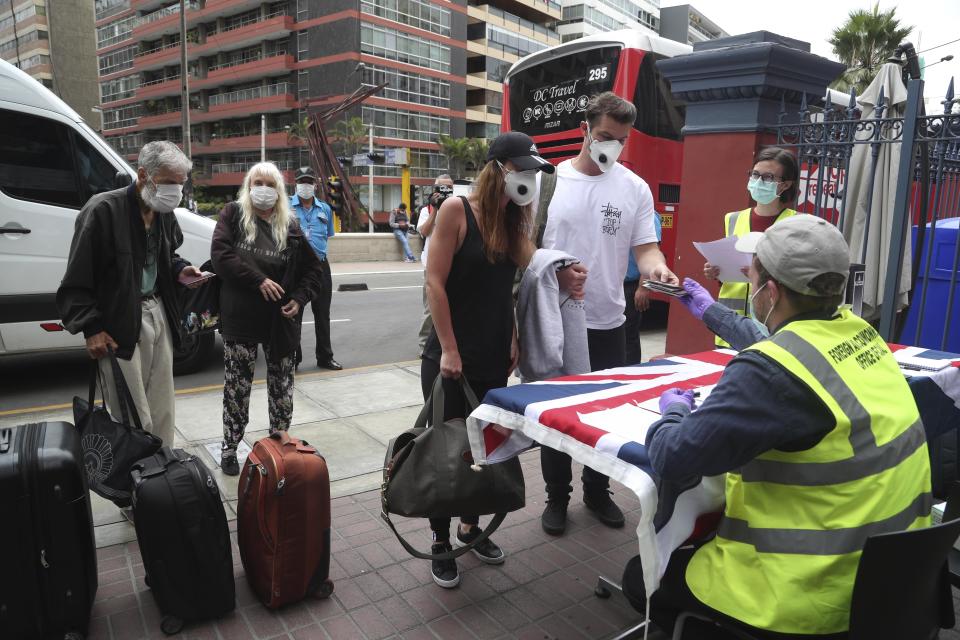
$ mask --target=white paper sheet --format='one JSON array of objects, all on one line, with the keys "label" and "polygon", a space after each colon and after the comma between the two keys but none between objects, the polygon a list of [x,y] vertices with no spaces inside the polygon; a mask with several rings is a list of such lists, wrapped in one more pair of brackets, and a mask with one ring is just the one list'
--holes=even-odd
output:
[{"label": "white paper sheet", "polygon": [[709,263],[720,268],[719,279],[724,282],[749,282],[748,278],[742,273],[741,268],[749,267],[752,258],[751,254],[744,253],[736,250],[735,245],[738,239],[736,236],[731,236],[711,242],[693,242],[695,247]]}]

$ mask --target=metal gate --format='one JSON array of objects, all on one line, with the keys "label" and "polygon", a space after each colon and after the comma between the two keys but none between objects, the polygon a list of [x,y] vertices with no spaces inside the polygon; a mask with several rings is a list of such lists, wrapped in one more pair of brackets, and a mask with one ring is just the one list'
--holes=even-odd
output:
[{"label": "metal gate", "polygon": [[[879,331],[887,341],[960,352],[960,297],[956,294],[960,259],[960,137],[960,99],[955,98],[952,80],[939,115],[923,114],[923,79],[911,79],[906,86],[906,101],[893,106],[881,90],[872,109],[860,114],[853,91],[846,106],[837,109],[828,96],[822,109],[809,108],[804,96],[797,123],[785,123],[788,115],[783,106],[777,130],[777,145],[794,151],[801,167],[797,210],[823,217],[843,230],[852,247],[861,247],[860,260],[870,270],[880,268]],[[880,256],[868,256],[872,233],[877,233],[876,222],[871,220],[884,206],[884,196],[888,201],[880,232],[890,239]],[[901,284],[905,263],[910,263],[908,305],[898,313]],[[866,197],[855,202],[850,201],[865,188]],[[899,161],[890,162],[892,154],[899,153]]]}]

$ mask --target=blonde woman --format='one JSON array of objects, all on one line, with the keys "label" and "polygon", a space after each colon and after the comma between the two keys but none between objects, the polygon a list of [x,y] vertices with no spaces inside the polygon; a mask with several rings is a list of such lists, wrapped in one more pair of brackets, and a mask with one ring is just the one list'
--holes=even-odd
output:
[{"label": "blonde woman", "polygon": [[272,162],[262,162],[253,166],[245,176],[236,202],[230,203],[220,212],[211,247],[213,266],[221,281],[220,318],[224,349],[223,439],[220,468],[228,475],[239,475],[236,451],[249,419],[249,400],[259,344],[263,346],[267,367],[268,409],[271,432],[289,429],[292,413],[294,355],[299,341],[298,312],[316,295],[321,284],[320,264],[291,212],[281,172]]}]

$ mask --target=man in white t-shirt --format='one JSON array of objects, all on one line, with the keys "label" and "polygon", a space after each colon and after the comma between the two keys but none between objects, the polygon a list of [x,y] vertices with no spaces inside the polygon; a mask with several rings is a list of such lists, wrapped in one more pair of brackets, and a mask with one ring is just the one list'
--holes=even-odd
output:
[{"label": "man in white t-shirt", "polygon": [[[623,283],[627,268],[627,255],[631,247],[642,277],[677,284],[679,280],[668,268],[659,249],[654,220],[654,202],[650,189],[644,180],[617,162],[637,115],[635,106],[610,91],[593,97],[588,104],[581,128],[585,138],[579,155],[560,164],[556,172],[556,186],[550,202],[542,240],[543,248],[558,249],[578,257],[589,272],[585,286],[585,300],[591,370],[625,366],[624,300]],[[565,531],[567,506],[572,488],[571,460],[569,455],[541,446],[541,464],[548,496],[541,522],[546,533],[560,535]],[[610,497],[608,477],[585,466],[582,476],[584,503],[605,525],[623,527],[624,515]]]},{"label": "man in white t-shirt", "polygon": [[[427,266],[429,239],[435,222],[434,215],[442,203],[453,191],[453,181],[449,174],[442,174],[435,179],[434,190],[428,200],[428,204],[420,210],[417,222],[417,230],[424,239],[423,249],[421,255],[421,260],[425,279]],[[419,354],[422,356],[426,342],[432,328],[432,320],[426,296],[426,285],[422,290],[424,314],[419,332]]]}]

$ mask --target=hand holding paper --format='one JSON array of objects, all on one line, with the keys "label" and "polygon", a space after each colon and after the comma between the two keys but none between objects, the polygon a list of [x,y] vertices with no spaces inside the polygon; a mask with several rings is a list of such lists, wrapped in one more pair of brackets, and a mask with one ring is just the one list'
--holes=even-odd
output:
[{"label": "hand holding paper", "polygon": [[722,239],[710,242],[693,242],[696,248],[712,266],[719,268],[718,279],[724,282],[749,282],[742,270],[749,267],[752,258],[750,254],[735,250],[737,236],[730,236]]}]

